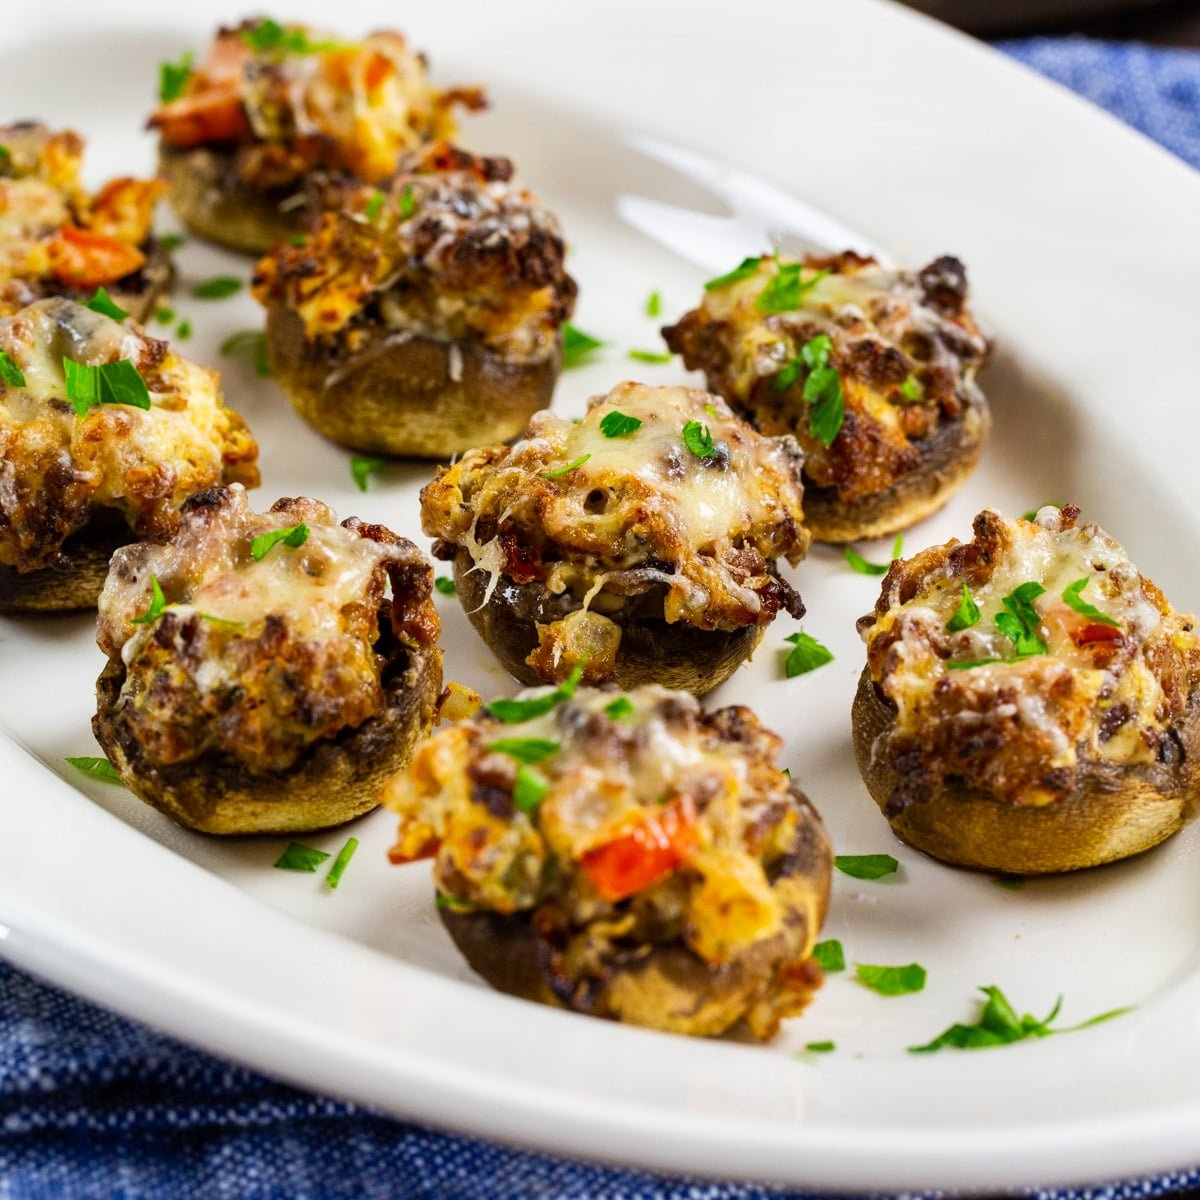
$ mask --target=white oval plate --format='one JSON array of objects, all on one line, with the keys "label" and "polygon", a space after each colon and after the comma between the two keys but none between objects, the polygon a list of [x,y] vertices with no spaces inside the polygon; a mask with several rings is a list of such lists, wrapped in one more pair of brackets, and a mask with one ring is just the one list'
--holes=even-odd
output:
[{"label": "white oval plate", "polygon": [[[930,976],[922,994],[885,1000],[838,974],[770,1046],[687,1041],[553,1011],[492,993],[468,972],[439,928],[426,864],[387,866],[392,818],[378,813],[353,825],[362,845],[336,894],[315,877],[271,870],[281,841],[213,842],[176,828],[122,791],[73,774],[63,756],[95,752],[89,730],[92,684],[101,666],[88,617],[0,622],[0,911],[8,957],[52,979],[202,1045],[304,1085],[373,1103],[403,1117],[549,1150],[656,1168],[840,1189],[1046,1185],[1175,1167],[1196,1159],[1200,1121],[1197,831],[1128,864],[1011,890],[927,860],[895,842],[852,767],[848,710],[862,655],[853,620],[872,605],[877,585],[820,548],[794,575],[810,609],[805,627],[832,647],[837,661],[809,676],[783,681],[779,663],[788,621],[772,628],[755,660],[713,699],[752,704],[786,739],[785,762],[820,806],[841,853],[892,852],[901,871],[880,884],[838,877],[826,936],[841,938],[851,962],[925,964]],[[525,176],[563,216],[582,293],[576,323],[610,343],[592,365],[565,375],[556,402],[568,414],[624,376],[678,382],[679,367],[635,365],[625,351],[659,346],[644,300],[659,289],[667,319],[691,305],[707,272],[623,223],[615,211],[620,194],[722,212],[710,193],[629,143],[635,134],[701,152],[821,208],[912,265],[951,251],[968,262],[977,304],[1002,347],[986,378],[996,429],[983,466],[947,510],[908,534],[910,550],[968,531],[983,504],[1014,512],[1071,497],[1116,534],[1182,608],[1200,607],[1192,448],[1200,437],[1200,362],[1195,353],[1200,183],[1187,169],[1119,125],[992,53],[905,11],[866,0],[719,3],[549,0],[518,6],[477,2],[409,9],[402,16],[443,82],[485,81],[494,112],[466,124],[467,144],[513,155]],[[198,2],[168,10],[148,1],[114,8],[45,2],[8,13],[0,66],[8,105],[88,135],[91,178],[150,168],[151,140],[140,132],[161,60],[202,46],[229,6]],[[263,508],[281,494],[310,493],[419,540],[416,493],[432,468],[408,463],[385,469],[364,496],[352,490],[345,453],[319,440],[244,362],[219,359],[220,340],[259,319],[248,296],[218,303],[190,299],[189,284],[218,272],[248,276],[249,262],[189,240],[174,306],[195,325],[187,353],[224,368],[227,392],[263,443]],[[1043,1014],[1063,992],[1066,1024],[1127,1003],[1136,1012],[1084,1032],[995,1050],[912,1057],[904,1049],[978,1013],[976,986],[996,983],[1025,1011]],[[493,695],[511,688],[452,601],[442,598],[448,674]],[[697,262],[762,250],[713,231],[691,245]],[[392,13],[344,2],[336,24],[350,34],[393,20]],[[777,206],[778,195],[743,183],[738,204]],[[306,0],[278,13],[320,21],[327,6]],[[829,1039],[836,1053],[796,1058],[804,1043]],[[336,852],[346,830],[307,839]]]}]

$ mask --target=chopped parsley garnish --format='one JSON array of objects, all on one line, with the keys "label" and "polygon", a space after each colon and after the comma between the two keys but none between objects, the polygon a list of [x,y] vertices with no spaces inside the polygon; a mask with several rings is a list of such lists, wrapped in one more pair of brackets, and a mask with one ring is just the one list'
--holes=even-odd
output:
[{"label": "chopped parsley garnish", "polygon": [[331,890],[337,890],[339,882],[359,844],[358,838],[350,837],[339,852],[334,862],[327,873],[325,881]]},{"label": "chopped parsley garnish", "polygon": [[268,355],[266,337],[262,330],[246,330],[233,333],[221,342],[219,352],[223,355],[233,355],[250,350],[256,374],[262,377],[270,377],[271,371]]},{"label": "chopped parsley garnish", "polygon": [[775,274],[770,278],[755,302],[755,307],[759,312],[770,313],[792,312],[799,308],[803,295],[830,273],[828,269],[819,270],[809,280],[802,280],[801,276],[804,264],[798,263],[780,263]]},{"label": "chopped parsley garnish", "polygon": [[890,560],[888,564],[878,564],[867,561],[848,546],[844,548],[844,555],[847,563],[854,570],[862,574],[874,576],[883,576],[890,568],[891,562],[899,558],[903,547],[903,534],[898,534],[893,544]]},{"label": "chopped parsley garnish", "polygon": [[515,807],[523,813],[530,814],[538,808],[551,786],[548,780],[532,766],[521,763],[518,767],[512,796]]},{"label": "chopped parsley garnish", "polygon": [[69,358],[63,358],[66,396],[80,417],[85,416],[90,409],[102,404],[126,405],[142,409],[150,409],[151,403],[148,388],[133,363],[129,360],[93,365],[79,363]]},{"label": "chopped parsley garnish", "polygon": [[709,280],[703,285],[706,291],[718,290],[748,278],[756,273],[762,257],[756,256],[744,258],[738,266],[724,275]]},{"label": "chopped parsley garnish", "polygon": [[487,744],[486,749],[490,752],[504,753],[523,763],[534,764],[540,762],[559,750],[559,742],[550,739],[531,737],[529,738],[511,738],[499,739]]},{"label": "chopped parsley garnish", "polygon": [[274,546],[280,543],[292,548],[296,548],[304,544],[309,536],[309,528],[303,521],[293,526],[283,529],[272,530],[254,537],[251,541],[251,554],[255,562],[262,560]]},{"label": "chopped parsley garnish", "polygon": [[1018,890],[1025,884],[1025,878],[1021,876],[1006,875],[994,878],[991,882],[996,886],[1008,890]]},{"label": "chopped parsley garnish", "polygon": [[383,207],[385,201],[385,197],[382,191],[376,190],[372,195],[364,210],[364,215],[369,223],[375,223],[378,219]]},{"label": "chopped parsley garnish", "polygon": [[239,629],[245,627],[245,622],[223,617],[206,612],[198,612],[197,615],[202,619],[221,628],[230,629]]},{"label": "chopped parsley garnish", "polygon": [[324,53],[338,48],[338,43],[330,41],[314,42],[310,40],[306,31],[298,28],[286,28],[271,18],[262,18],[253,28],[243,29],[239,32],[240,39],[256,53],[307,54]]},{"label": "chopped parsley garnish", "polygon": [[440,594],[450,596],[456,595],[457,587],[455,580],[449,577],[441,576],[434,579],[434,587]]},{"label": "chopped parsley garnish", "polygon": [[157,240],[162,247],[168,251],[175,249],[184,244],[185,239],[183,235],[176,233],[167,233],[158,236]]},{"label": "chopped parsley garnish", "polygon": [[556,479],[564,476],[573,471],[590,459],[591,453],[585,453],[563,467],[552,471],[543,472],[541,477],[545,479]]},{"label": "chopped parsley garnish", "polygon": [[714,442],[708,426],[696,420],[690,420],[683,427],[682,434],[684,442],[688,450],[695,456],[701,458],[707,458],[714,457],[716,453]]},{"label": "chopped parsley garnish", "polygon": [[784,640],[792,645],[792,649],[788,652],[784,665],[785,676],[790,679],[807,673],[833,660],[831,651],[810,635],[801,630],[788,636]]},{"label": "chopped parsley garnish", "polygon": [[845,969],[845,960],[843,947],[840,941],[835,938],[816,943],[813,948],[812,957],[825,973],[835,973]]},{"label": "chopped parsley garnish", "polygon": [[315,873],[319,865],[330,857],[331,854],[291,841],[274,864],[275,868],[285,870]]},{"label": "chopped parsley garnish", "polygon": [[550,711],[563,701],[572,698],[583,674],[583,664],[577,664],[564,682],[547,694],[529,699],[516,699],[502,698],[485,703],[484,708],[487,713],[505,724],[521,723],[538,717]]},{"label": "chopped parsley garnish", "polygon": [[150,578],[151,586],[151,601],[145,613],[137,617],[131,618],[131,624],[152,624],[161,616],[166,607],[165,597],[156,576],[152,574]]},{"label": "chopped parsley garnish", "polygon": [[192,327],[190,321],[184,320],[178,324],[176,331],[176,336],[178,340],[188,340],[192,332]]},{"label": "chopped parsley garnish", "polygon": [[1041,618],[1032,602],[1038,596],[1044,593],[1044,587],[1036,581],[1028,581],[1020,585],[1001,600],[1006,611],[997,614],[995,621],[999,631],[1013,643],[1016,658],[1048,653],[1048,647],[1040,635]]},{"label": "chopped parsley garnish", "polygon": [[382,458],[353,455],[350,460],[350,472],[353,480],[359,490],[365,493],[368,489],[368,481],[370,476],[386,464],[386,460]]},{"label": "chopped parsley garnish", "polygon": [[948,670],[966,670],[985,665],[988,665],[1004,661],[998,658],[991,657],[989,658],[974,660],[967,660],[947,662],[945,665]]},{"label": "chopped parsley garnish", "polygon": [[1090,579],[1086,576],[1068,585],[1062,593],[1062,599],[1072,610],[1097,622],[1116,628],[1121,628],[1121,623],[1082,599],[1081,594]]},{"label": "chopped parsley garnish", "polygon": [[607,438],[611,439],[626,436],[634,432],[642,426],[643,420],[614,410],[603,417],[599,425],[600,432]]},{"label": "chopped parsley garnish", "polygon": [[837,1045],[832,1041],[821,1041],[807,1043],[804,1048],[806,1052],[817,1053],[827,1053],[835,1051]]},{"label": "chopped parsley garnish", "polygon": [[110,317],[118,321],[122,321],[128,317],[129,313],[115,303],[105,287],[100,286],[86,305],[89,309]]},{"label": "chopped parsley garnish", "polygon": [[[160,307],[155,310],[154,319],[159,323],[166,325],[170,325],[175,321],[176,315],[175,311],[169,307]],[[224,342],[221,349],[224,353]]]},{"label": "chopped parsley garnish", "polygon": [[648,317],[655,318],[659,316],[661,312],[661,294],[656,290],[651,292],[647,299],[645,306],[645,312]]},{"label": "chopped parsley garnish", "polygon": [[7,145],[0,144],[0,170],[6,169],[10,166],[12,157],[11,151]]},{"label": "chopped parsley garnish", "polygon": [[927,975],[925,968],[915,963],[899,966],[860,964],[855,965],[856,977],[861,983],[880,994],[887,996],[903,995],[923,991]]},{"label": "chopped parsley garnish", "polygon": [[632,360],[650,364],[666,364],[672,362],[673,356],[670,352],[660,352],[641,349],[630,349],[627,356]]},{"label": "chopped parsley garnish", "polygon": [[68,757],[64,760],[71,766],[92,778],[110,783],[122,784],[122,780],[109,760],[105,757],[82,756],[84,757]]},{"label": "chopped parsley garnish", "polygon": [[567,369],[582,365],[590,354],[604,345],[602,341],[590,335],[568,322],[563,325],[562,333],[563,339],[563,366]]},{"label": "chopped parsley garnish", "polygon": [[972,1025],[954,1024],[927,1044],[908,1047],[910,1053],[932,1053],[942,1048],[975,1049],[1010,1044],[1032,1038],[1040,1038],[1081,1030],[1130,1012],[1132,1005],[1105,1012],[1078,1024],[1058,1029],[1051,1028],[1051,1023],[1058,1015],[1062,1002],[1061,994],[1047,1018],[1039,1019],[1027,1014],[1019,1017],[1000,987],[989,985],[979,989],[987,998],[978,1021]]},{"label": "chopped parsley garnish", "polygon": [[455,912],[466,913],[475,911],[475,906],[472,902],[438,892],[435,897],[435,907],[441,910],[447,910]]},{"label": "chopped parsley garnish", "polygon": [[193,57],[192,52],[184,52],[178,62],[162,61],[160,65],[159,95],[161,102],[166,103],[178,99],[182,92],[190,74]]},{"label": "chopped parsley garnish", "polygon": [[301,248],[307,245],[309,239],[307,234],[301,233],[293,233],[287,238],[287,243],[294,247]]},{"label": "chopped parsley garnish", "polygon": [[957,609],[945,626],[946,630],[950,632],[959,632],[976,624],[980,618],[980,611],[970,594],[965,581],[962,584],[962,594]]},{"label": "chopped parsley garnish", "polygon": [[8,387],[26,387],[26,381],[24,373],[7,351],[0,350],[0,377]]},{"label": "chopped parsley garnish", "polygon": [[900,386],[899,390],[904,398],[910,401],[917,401],[923,398],[924,390],[920,382],[915,375],[909,375]]},{"label": "chopped parsley garnish", "polygon": [[619,696],[606,705],[604,709],[605,714],[612,720],[617,720],[634,713],[634,706],[627,696]]},{"label": "chopped parsley garnish", "polygon": [[219,275],[194,285],[190,291],[193,296],[200,299],[217,300],[227,298],[237,293],[243,286],[243,281],[233,276]]},{"label": "chopped parsley garnish", "polygon": [[403,190],[399,202],[399,212],[402,219],[407,220],[412,216],[415,209],[415,205],[414,192],[412,183],[408,183]]},{"label": "chopped parsley garnish", "polygon": [[810,406],[808,415],[810,432],[827,449],[840,432],[844,418],[844,400],[839,372],[828,364],[832,351],[832,342],[829,336],[822,334],[809,340],[801,349],[800,358],[809,371],[803,387],[802,397]]},{"label": "chopped parsley garnish", "polygon": [[843,873],[857,879],[876,880],[895,873],[898,869],[899,863],[895,858],[887,854],[872,854],[868,855],[840,855],[835,857],[834,866]]}]

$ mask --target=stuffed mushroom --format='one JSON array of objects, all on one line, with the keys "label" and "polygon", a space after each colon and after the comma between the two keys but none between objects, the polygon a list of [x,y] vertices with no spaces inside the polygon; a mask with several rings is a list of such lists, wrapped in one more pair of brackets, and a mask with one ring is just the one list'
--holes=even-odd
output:
[{"label": "stuffed mushroom", "polygon": [[525,683],[560,681],[581,664],[588,683],[614,680],[627,687],[653,681],[701,695],[723,682],[752,652],[766,627],[781,609],[798,618],[805,610],[797,592],[777,571],[778,558],[796,564],[806,552],[800,448],[792,437],[765,438],[735,416],[719,398],[697,390],[626,383],[593,400],[579,423],[539,412],[517,444],[470,451],[426,486],[421,495],[423,529],[435,540],[434,556],[453,562],[459,598],[472,622],[511,673]]},{"label": "stuffed mushroom", "polygon": [[425,57],[411,48],[399,32],[376,32],[357,42],[344,41],[300,25],[259,18],[220,30],[205,62],[193,66],[186,55],[180,64],[164,66],[158,107],[148,123],[160,133],[160,172],[168,185],[168,199],[184,223],[197,234],[237,250],[258,253],[303,229],[307,213],[306,184],[314,172],[332,172],[375,184],[394,174],[401,154],[427,141],[455,134],[452,109],[460,103],[474,109],[486,104],[479,88],[436,89],[429,82]]},{"label": "stuffed mushroom", "polygon": [[54,611],[94,607],[114,548],[138,538],[168,538],[179,526],[181,506],[190,496],[222,483],[258,484],[257,444],[238,414],[224,405],[217,374],[177,356],[164,341],[149,336],[130,320],[121,321],[68,299],[44,299],[0,320],[0,612]]},{"label": "stuffed mushroom", "polygon": [[561,364],[561,328],[572,311],[577,287],[563,267],[565,249],[557,219],[514,181],[509,159],[477,157],[442,143],[412,154],[384,189],[345,186],[323,200],[328,209],[307,239],[278,246],[258,264],[253,291],[267,309],[267,342],[275,378],[301,415],[321,433],[340,444],[369,453],[444,458],[468,448],[517,436],[534,412],[549,405]]},{"label": "stuffed mushroom", "polygon": [[941,257],[917,273],[884,268],[871,259],[848,253],[826,258],[750,258],[729,274],[707,282],[702,304],[662,333],[689,368],[704,370],[708,383],[766,434],[792,433],[805,448],[806,516],[814,539],[833,543],[878,537],[904,529],[942,506],[976,466],[991,421],[975,376],[991,348],[968,309],[966,271],[957,259]]},{"label": "stuffed mushroom", "polygon": [[392,857],[398,864],[433,855],[440,916],[472,967],[499,990],[572,1010],[673,1032],[704,1036],[719,1035],[740,1022],[759,1039],[772,1037],[782,1019],[802,1010],[822,976],[810,956],[827,908],[832,861],[829,842],[816,811],[774,760],[781,743],[748,709],[733,706],[705,714],[693,696],[651,685],[624,693],[575,687],[578,673],[565,683],[491,703],[483,715],[444,729],[418,749],[408,769],[385,786],[382,800],[402,818]]},{"label": "stuffed mushroom", "polygon": [[150,230],[155,208],[165,186],[159,181],[117,177],[89,195],[81,180],[84,140],[70,129],[53,132],[41,123],[25,122],[0,127],[0,314],[9,313],[52,294],[87,300],[102,286],[117,305],[139,320],[147,320],[171,273],[169,258]]},{"label": "stuffed mushroom", "polygon": [[382,781],[407,762],[411,749],[429,729],[441,687],[440,625],[431,600],[432,570],[414,546],[382,526],[337,519],[327,506],[310,498],[279,500],[266,515],[252,512],[240,485],[205,492],[188,501],[179,530],[169,543],[142,543],[117,550],[99,605],[98,643],[109,659],[97,685],[96,737],[126,786],[143,800],[189,828],[212,834],[295,833],[336,825],[374,808]]},{"label": "stuffed mushroom", "polygon": [[1079,524],[1077,506],[1041,508],[1034,520],[1010,520],[988,510],[976,517],[972,542],[940,545],[891,566],[874,612],[859,622],[869,655],[853,707],[854,742],[863,779],[899,837],[952,864],[1016,874],[1059,872],[1103,863],[1145,851],[1177,831],[1193,814],[1200,796],[1200,644],[1193,617],[1178,613],[1128,559],[1122,547],[1093,523]]}]

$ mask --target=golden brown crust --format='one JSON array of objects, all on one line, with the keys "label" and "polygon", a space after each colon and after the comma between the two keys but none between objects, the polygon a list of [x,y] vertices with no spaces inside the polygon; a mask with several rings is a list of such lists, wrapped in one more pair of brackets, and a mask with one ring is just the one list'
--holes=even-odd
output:
[{"label": "golden brown crust", "polygon": [[561,350],[557,342],[550,356],[535,362],[512,362],[474,342],[447,342],[421,336],[402,337],[381,327],[361,331],[352,352],[343,340],[318,342],[306,337],[303,322],[295,310],[273,303],[267,310],[267,338],[274,376],[299,414],[323,435],[348,448],[370,453],[442,459],[485,442],[512,440],[525,426],[534,412],[550,404],[561,361]]},{"label": "golden brown crust", "polygon": [[1172,835],[1194,816],[1200,796],[1200,701],[1193,695],[1179,733],[1180,760],[1174,764],[1121,766],[1085,760],[1077,767],[1075,789],[1063,799],[1039,806],[1009,804],[990,793],[949,779],[939,790],[896,810],[894,796],[908,788],[901,769],[876,747],[894,725],[895,712],[880,698],[868,668],[864,668],[854,700],[852,722],[856,758],[866,786],[899,838],[936,858],[955,865],[1015,875],[1056,873],[1100,865],[1146,851]]},{"label": "golden brown crust", "polygon": [[[801,814],[791,850],[771,885],[786,907],[785,932],[757,943],[732,963],[710,964],[679,942],[632,946],[606,962],[604,974],[584,988],[567,973],[560,952],[561,933],[544,913],[503,915],[493,912],[463,913],[444,908],[438,913],[460,952],[485,980],[500,991],[549,1005],[665,1031],[695,1036],[718,1036],[746,1018],[754,1036],[765,1039],[775,1034],[781,1016],[799,1014],[823,979],[813,960],[787,958],[784,944],[812,944],[827,911],[832,865],[832,848],[819,818],[799,789],[792,789]],[[781,991],[790,995],[786,1011],[774,1011]],[[815,928],[809,928],[813,890],[817,896]]]}]

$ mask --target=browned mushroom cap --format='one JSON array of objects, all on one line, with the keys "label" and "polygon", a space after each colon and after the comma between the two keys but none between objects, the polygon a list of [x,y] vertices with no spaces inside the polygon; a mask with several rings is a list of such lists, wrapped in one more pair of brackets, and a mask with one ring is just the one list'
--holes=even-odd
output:
[{"label": "browned mushroom cap", "polygon": [[352,352],[341,339],[331,342],[306,338],[302,320],[294,310],[273,302],[267,309],[267,341],[274,377],[300,415],[325,437],[351,449],[369,453],[442,459],[474,446],[511,440],[524,429],[533,413],[549,406],[561,365],[561,336],[550,354],[534,361],[512,361],[474,341],[446,341],[417,335],[401,337],[384,327],[368,329]]},{"label": "browned mushroom cap", "polygon": [[[641,609],[593,617],[574,630],[553,624],[566,617],[560,597],[553,596],[540,582],[517,584],[503,577],[488,597],[488,576],[475,568],[469,552],[459,547],[452,565],[458,596],[474,628],[515,678],[528,685],[563,681],[576,662],[585,662],[586,682],[614,681],[625,690],[650,682],[702,696],[726,681],[753,653],[764,633],[763,626],[751,625],[732,630],[705,630],[679,622],[671,624],[651,613],[656,599],[661,614],[661,596],[651,592]],[[536,652],[546,639],[539,637],[539,627],[559,633],[558,648],[570,651],[555,657],[551,645],[543,655]]]},{"label": "browned mushroom cap", "polygon": [[781,931],[773,937],[756,943],[742,956],[729,963],[713,966],[677,941],[630,946],[603,964],[603,980],[580,989],[563,973],[554,948],[556,930],[525,913],[509,916],[488,912],[463,913],[441,908],[439,916],[470,965],[496,989],[524,998],[660,1030],[697,1036],[718,1036],[745,1018],[758,1038],[772,1036],[781,1016],[800,1012],[823,977],[809,957],[796,958],[795,946],[811,947],[827,911],[832,869],[832,848],[819,817],[800,791],[792,788],[801,812],[791,852],[784,860],[771,886],[786,910]]},{"label": "browned mushroom cap", "polygon": [[302,833],[338,825],[374,809],[382,782],[406,764],[416,744],[429,733],[442,684],[441,649],[405,647],[388,636],[384,677],[385,706],[379,714],[331,739],[320,740],[287,770],[254,773],[232,757],[211,754],[163,769],[150,762],[120,716],[119,696],[126,672],[120,660],[109,661],[97,682],[98,711],[93,720],[93,733],[126,786],[141,799],[179,823],[200,832],[222,835]]},{"label": "browned mushroom cap", "polygon": [[836,489],[805,483],[805,521],[814,539],[822,542],[841,543],[888,536],[908,528],[941,508],[959,489],[977,466],[990,426],[990,413],[981,397],[968,403],[957,420],[939,425],[932,434],[914,443],[920,457],[916,466],[885,489],[848,500],[839,499]]},{"label": "browned mushroom cap", "polygon": [[888,818],[894,832],[907,843],[943,861],[960,866],[1017,875],[1056,873],[1099,865],[1146,851],[1176,833],[1193,814],[1200,799],[1200,701],[1194,693],[1179,733],[1179,754],[1167,763],[1125,765],[1082,759],[1077,768],[1077,787],[1066,797],[1041,806],[1008,803],[988,792],[950,780],[939,791],[897,807],[891,802],[904,781],[901,769],[887,755],[876,753],[877,741],[894,726],[895,710],[880,696],[867,667],[860,678],[853,706],[853,737],[858,765],[871,796]]},{"label": "browned mushroom cap", "polygon": [[302,231],[309,213],[302,190],[297,184],[266,189],[250,185],[235,170],[233,152],[216,147],[176,148],[163,144],[159,152],[159,173],[168,185],[167,198],[173,210],[190,231],[206,239],[248,254],[262,254],[277,242]]}]

